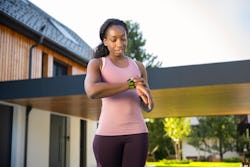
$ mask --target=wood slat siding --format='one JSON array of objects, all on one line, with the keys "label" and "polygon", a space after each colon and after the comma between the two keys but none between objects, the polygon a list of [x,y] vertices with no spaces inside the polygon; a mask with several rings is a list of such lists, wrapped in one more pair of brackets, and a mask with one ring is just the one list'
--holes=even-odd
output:
[{"label": "wood slat siding", "polygon": [[1,45],[0,52],[0,79],[1,81],[12,80],[24,79],[26,74],[28,77],[28,67],[27,60],[28,52],[25,48],[29,46],[30,45],[28,40],[24,38],[25,39],[21,39],[21,36],[7,28],[0,26],[1,35],[0,38],[0,47]]},{"label": "wood slat siding", "polygon": [[[32,45],[36,42],[0,24],[0,81],[20,80],[24,79],[28,79],[29,73],[29,50]],[[53,63],[54,59],[60,60],[60,61],[69,66],[69,75],[73,75],[84,74],[86,73],[86,67],[83,66],[75,62],[70,59],[63,56],[41,45],[34,48],[32,54],[33,52],[32,61],[32,78],[42,78],[42,57],[43,51],[47,56],[47,63],[45,63],[47,71],[46,72],[47,77],[52,77],[53,73]]]}]

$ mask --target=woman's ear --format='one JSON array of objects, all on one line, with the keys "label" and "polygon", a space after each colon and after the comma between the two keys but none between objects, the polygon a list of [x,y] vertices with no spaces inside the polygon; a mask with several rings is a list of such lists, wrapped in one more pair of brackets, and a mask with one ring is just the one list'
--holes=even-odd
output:
[{"label": "woman's ear", "polygon": [[103,44],[107,47],[108,43],[107,39],[105,37],[103,40]]}]

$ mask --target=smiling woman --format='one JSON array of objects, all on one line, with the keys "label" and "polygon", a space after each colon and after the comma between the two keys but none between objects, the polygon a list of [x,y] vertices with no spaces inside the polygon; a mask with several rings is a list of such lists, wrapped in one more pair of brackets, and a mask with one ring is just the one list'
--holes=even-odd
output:
[{"label": "smiling woman", "polygon": [[147,71],[141,62],[135,61],[126,55],[125,54],[128,38],[127,40],[128,30],[127,25],[122,20],[110,18],[106,20],[102,25],[99,32],[101,42],[97,47],[93,58],[88,64],[85,82],[85,88],[87,96],[92,99],[102,99],[102,106],[99,123],[93,143],[93,147],[98,167],[144,167],[145,165],[148,149],[148,130],[141,111],[142,109],[149,112],[154,108],[153,99],[148,85],[147,76]]}]

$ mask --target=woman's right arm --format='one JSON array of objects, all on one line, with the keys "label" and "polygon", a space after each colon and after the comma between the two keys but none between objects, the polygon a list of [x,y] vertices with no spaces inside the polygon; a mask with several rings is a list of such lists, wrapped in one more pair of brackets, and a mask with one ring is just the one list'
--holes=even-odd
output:
[{"label": "woman's right arm", "polygon": [[89,65],[88,63],[86,77],[84,82],[85,88],[86,93],[89,98],[94,99],[106,97],[111,96],[129,89],[129,86],[127,82],[115,83],[107,83],[102,81],[101,78],[101,71],[100,71],[102,64],[100,57],[99,59],[94,59],[90,60]]}]

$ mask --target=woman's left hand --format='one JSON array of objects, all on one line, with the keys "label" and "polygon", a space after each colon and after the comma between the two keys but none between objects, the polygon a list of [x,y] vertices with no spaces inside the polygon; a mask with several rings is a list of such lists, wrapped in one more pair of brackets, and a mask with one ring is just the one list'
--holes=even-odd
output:
[{"label": "woman's left hand", "polygon": [[137,85],[136,88],[136,90],[138,94],[141,98],[144,104],[147,105],[148,109],[151,110],[152,110],[153,106],[153,102],[152,97],[150,91],[147,87],[141,85]]},{"label": "woman's left hand", "polygon": [[145,78],[139,77],[132,77],[134,78],[130,78],[134,81],[136,87],[140,85],[146,87],[147,87],[147,85],[144,79]]}]

